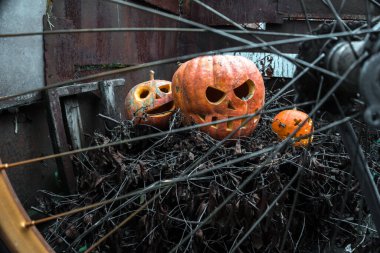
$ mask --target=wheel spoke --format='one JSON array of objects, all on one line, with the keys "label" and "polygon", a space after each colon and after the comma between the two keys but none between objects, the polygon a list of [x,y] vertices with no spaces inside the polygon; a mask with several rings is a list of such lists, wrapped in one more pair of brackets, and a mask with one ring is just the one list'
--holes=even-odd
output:
[{"label": "wheel spoke", "polygon": [[235,252],[239,247],[247,238],[253,231],[261,222],[273,208],[283,196],[294,182],[298,177],[303,170],[303,168],[302,167],[298,167],[298,169],[296,173],[286,186],[283,189],[273,201],[267,208],[265,211],[256,221],[248,230],[240,240],[233,246],[229,252]]},{"label": "wheel spoke", "polygon": [[[81,29],[72,29],[56,30],[36,32],[20,33],[14,33],[0,34],[0,38],[21,37],[29,36],[52,35],[66,34],[89,33],[100,33],[104,32],[108,33],[117,32],[180,32],[203,33],[208,32],[208,30],[199,28],[182,28],[160,27],[127,27],[123,28],[103,28]],[[227,33],[236,34],[247,34],[268,35],[282,37],[316,37],[312,35],[290,33],[275,32],[261,31],[247,31],[231,30],[219,29],[222,31]]]},{"label": "wheel spoke", "polygon": [[[261,172],[265,165],[269,164],[277,153],[285,147],[294,136],[297,132],[308,120],[303,120],[293,132],[284,140],[276,146],[276,148],[260,167],[261,168],[254,172],[243,181],[239,186],[237,190],[232,193],[212,212],[211,212],[209,216],[199,224],[195,230],[190,233],[179,243],[169,252],[171,253],[177,251],[182,244],[191,238],[198,229],[204,225],[224,207],[238,192],[240,190],[246,186],[253,178],[257,174]],[[329,91],[313,109],[309,114],[309,117],[312,117],[316,112],[333,94],[340,86],[345,80],[352,70],[356,68],[367,56],[366,54],[363,54],[343,75]]]},{"label": "wheel spoke", "polygon": [[[288,219],[284,224],[285,229],[278,242],[281,253],[287,247],[289,238],[293,241],[294,251],[300,250],[307,226],[307,215],[303,214],[303,224],[294,224],[299,197],[311,193],[302,183],[303,175],[309,172],[326,178],[327,184],[336,183],[345,188],[343,201],[335,222],[336,228],[331,239],[327,238],[334,247],[338,237],[338,228],[354,236],[350,231],[341,226],[344,209],[351,189],[353,168],[342,178],[333,179],[319,171],[312,171],[305,163],[320,159],[318,151],[307,148],[288,159],[285,155],[291,154],[290,145],[301,138],[293,137],[307,121],[302,121],[294,131],[284,140],[276,144],[269,142],[262,147],[246,153],[232,154],[220,147],[256,116],[266,117],[270,114],[303,105],[311,105],[312,109],[308,116],[316,123],[316,113],[333,96],[342,117],[315,130],[306,137],[316,136],[318,141],[329,139],[324,133],[339,127],[347,132],[351,130],[349,122],[361,116],[361,111],[346,117],[334,93],[347,81],[348,75],[368,57],[368,52],[358,56],[351,43],[351,38],[379,32],[373,28],[371,11],[374,6],[380,7],[376,0],[367,0],[367,26],[351,31],[340,15],[347,0],[341,2],[340,8],[336,8],[330,0],[322,0],[337,20],[330,34],[313,35],[309,11],[304,0],[300,0],[302,11],[310,34],[295,34],[261,31],[249,31],[244,27],[200,0],[192,1],[238,29],[219,29],[212,27],[137,3],[118,0],[102,0],[106,2],[126,6],[180,22],[196,28],[150,27],[74,29],[37,32],[0,34],[0,38],[45,35],[115,32],[165,32],[212,33],[244,45],[239,46],[163,59],[56,83],[48,86],[8,96],[0,97],[0,102],[28,94],[45,91],[66,85],[154,66],[188,60],[200,56],[226,53],[254,49],[258,49],[279,55],[295,64],[299,70],[297,75],[269,98],[262,108],[255,113],[211,122],[173,129],[174,119],[169,130],[127,139],[125,137],[103,144],[11,163],[0,164],[0,171],[28,164],[66,156],[82,154],[76,158],[85,171],[97,171],[97,164],[90,160],[92,153],[88,155],[83,153],[160,137],[151,146],[135,156],[128,154],[126,160],[134,166],[147,159],[156,170],[160,165],[149,156],[151,152],[161,153],[160,148],[169,143],[170,135],[187,132],[208,126],[238,120],[242,123],[221,141],[213,141],[209,148],[189,161],[177,162],[179,166],[169,173],[165,172],[154,176],[154,180],[144,180],[131,189],[127,176],[117,181],[117,185],[112,182],[107,182],[100,198],[85,203],[85,196],[69,196],[52,213],[58,213],[45,218],[28,221],[24,225],[24,229],[33,230],[36,225],[56,220],[55,227],[57,231],[51,232],[51,240],[61,239],[67,249],[74,251],[84,242],[92,244],[85,252],[91,252],[95,250],[121,228],[138,219],[140,214],[145,215],[158,216],[164,213],[166,218],[172,221],[176,229],[182,229],[175,242],[168,242],[171,252],[190,251],[198,232],[212,223],[226,206],[245,195],[247,186],[266,173],[274,171],[276,166],[291,164],[297,170],[286,176],[285,187],[281,181],[274,198],[267,202],[265,207],[257,218],[246,227],[233,228],[235,232],[232,243],[218,236],[225,250],[231,252],[242,251],[241,246],[253,233],[279,202],[291,190],[295,191],[291,204],[285,208]],[[205,183],[212,181],[226,193],[222,201],[216,201],[214,209],[209,209],[209,203],[204,202],[205,209],[198,212],[196,217],[189,218],[186,204],[181,203],[180,187],[185,186],[204,190]],[[324,52],[329,43],[341,39],[348,42],[356,60],[344,73],[334,73],[321,62],[327,58]],[[316,100],[287,106],[290,99],[284,97],[292,93],[291,86],[311,71],[320,74],[318,90]],[[310,62],[288,56],[276,48],[278,46],[319,40],[327,41],[317,57]],[[78,226],[84,216],[96,212],[103,214],[96,223],[81,231],[79,235],[69,240],[58,233],[69,221]],[[368,178],[369,171],[360,148],[355,147],[354,162],[362,166],[367,174],[358,178],[362,186],[369,185],[376,187],[373,179]],[[142,237],[141,241],[134,241],[138,236],[132,235],[133,247],[139,248],[156,235],[165,222],[157,220]],[[367,190],[365,196],[369,201],[370,208],[377,210],[380,198],[378,192]],[[176,208],[164,211],[154,208],[171,197]],[[278,36],[279,40],[267,42],[260,37],[262,35]],[[324,95],[326,80],[335,82]],[[294,226],[301,228],[294,238],[290,233]],[[120,125],[124,124],[104,115],[101,117]],[[343,152],[340,158],[333,161],[337,163],[349,156]],[[203,246],[211,252],[213,248],[205,241]],[[92,242],[86,241],[91,234],[96,234]],[[375,224],[380,227],[379,217],[375,215]],[[245,174],[234,174],[233,168]],[[344,142],[349,143],[352,139],[347,140],[343,135]],[[244,175],[243,179],[230,180]],[[260,165],[254,161],[260,157]],[[298,181],[296,189],[291,187]],[[67,206],[70,211],[62,212]],[[73,214],[84,213],[81,217]],[[334,166],[328,163],[325,168]],[[249,34],[253,40],[246,39]],[[176,159],[178,154],[170,155]],[[254,200],[250,205],[255,207]],[[219,156],[218,151],[225,155]],[[45,210],[45,215],[51,214]],[[359,146],[357,141],[353,145]]]}]

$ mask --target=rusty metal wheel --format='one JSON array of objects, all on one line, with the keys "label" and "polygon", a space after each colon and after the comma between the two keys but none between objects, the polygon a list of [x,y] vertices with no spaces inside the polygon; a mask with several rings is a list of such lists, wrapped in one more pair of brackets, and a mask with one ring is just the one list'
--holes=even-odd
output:
[{"label": "rusty metal wheel", "polygon": [[5,247],[11,252],[28,252],[33,253],[42,252],[40,253],[49,252],[54,252],[41,235],[37,228],[33,227],[29,229],[25,229],[25,224],[31,220],[25,211],[13,189],[11,184],[5,171],[0,171],[0,191],[1,195],[0,208],[1,217],[0,228],[0,236],[5,243]]},{"label": "rusty metal wheel", "polygon": [[[376,228],[380,230],[380,199],[377,187],[371,175],[365,158],[354,133],[348,122],[364,112],[356,111],[352,114],[353,103],[358,100],[357,93],[363,87],[356,87],[355,92],[347,93],[345,87],[349,87],[353,83],[363,85],[369,67],[363,63],[370,61],[380,64],[377,57],[372,58],[370,54],[379,54],[380,50],[378,36],[380,28],[377,24],[378,20],[374,19],[374,25],[365,22],[354,28],[344,23],[329,0],[324,1],[336,17],[336,22],[319,28],[317,32],[310,31],[311,35],[271,42],[265,42],[258,35],[254,35],[259,42],[254,43],[248,39],[240,37],[229,31],[210,27],[173,15],[134,3],[115,0],[106,0],[116,4],[125,5],[180,21],[204,31],[208,31],[243,44],[246,46],[216,51],[221,54],[251,48],[260,48],[283,56],[297,65],[296,76],[266,103],[264,107],[269,105],[277,98],[283,95],[286,90],[294,84],[299,96],[303,99],[300,103],[311,104],[309,116],[315,118],[319,110],[327,111],[333,106],[335,110],[330,111],[336,121],[327,126],[325,130],[340,125],[344,143],[357,170],[355,171],[372,214]],[[181,174],[174,178],[161,180],[136,191],[110,199],[38,220],[31,220],[18,200],[6,175],[6,169],[24,164],[91,151],[154,137],[162,137],[170,134],[189,131],[200,127],[192,126],[115,142],[43,157],[12,163],[0,164],[0,236],[9,252],[32,253],[54,252],[35,226],[38,224],[88,210],[117,201],[140,198],[140,206],[131,213],[106,234],[102,234],[100,239],[84,250],[91,252],[110,236],[143,210],[176,183],[188,180],[190,176]],[[270,154],[257,171],[252,172],[233,190],[226,197],[208,216],[198,221],[172,248],[170,252],[187,251],[189,246],[185,246],[197,233],[206,224],[236,195],[241,194],[241,190],[274,159],[276,154],[287,148],[292,140],[293,132],[286,140],[272,147],[265,147],[258,151],[226,162],[222,162],[208,169],[212,171],[266,153]],[[245,229],[246,234],[239,234],[227,250],[231,252],[240,251],[239,247],[285,194],[302,173],[304,168],[298,167],[280,192],[256,220]],[[44,88],[6,97],[0,97],[2,101],[38,91],[43,91],[80,81],[88,80],[161,64],[186,60],[202,54],[214,54],[215,51],[158,61],[82,78],[58,83]],[[372,97],[370,92],[362,92],[365,96],[359,104],[366,104],[371,110],[366,121],[378,127],[379,118],[378,101]],[[194,177],[206,175],[207,171],[198,171],[192,174],[203,160],[223,144],[223,140],[218,142],[183,171]],[[288,43],[302,43],[299,57],[294,59],[277,50],[274,46]],[[227,21],[244,33],[251,34],[246,29],[198,0],[192,1]],[[232,118],[202,124],[202,126],[223,123],[236,119]],[[148,200],[140,197],[154,190],[160,190]],[[240,119],[250,120],[263,112],[259,111]],[[83,32],[78,30],[58,31],[56,33]],[[0,37],[24,36],[32,34],[13,34]],[[369,84],[376,89],[377,77]],[[283,245],[287,238],[287,231],[285,231]],[[370,0],[371,5],[378,2]],[[306,15],[306,24],[310,22]],[[246,125],[244,120],[240,127]],[[73,250],[69,244],[68,251]],[[342,93],[338,92],[342,86]],[[326,103],[330,106],[323,107]]]}]

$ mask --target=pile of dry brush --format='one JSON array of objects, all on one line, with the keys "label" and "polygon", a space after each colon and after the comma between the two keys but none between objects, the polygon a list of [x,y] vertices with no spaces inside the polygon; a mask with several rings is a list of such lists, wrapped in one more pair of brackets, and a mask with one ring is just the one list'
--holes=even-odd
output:
[{"label": "pile of dry brush", "polygon": [[[340,248],[342,252],[380,252],[380,245],[357,181],[351,174],[350,160],[335,129],[316,134],[310,148],[294,148],[290,146],[277,152],[260,152],[279,143],[276,137],[272,132],[270,126],[274,114],[263,114],[257,129],[251,137],[221,145],[197,165],[193,166],[204,154],[219,143],[197,130],[168,135],[158,138],[101,149],[75,156],[78,186],[78,195],[62,196],[42,191],[39,197],[40,209],[49,215],[129,194],[125,199],[57,220],[44,229],[45,238],[59,252],[82,252],[131,215],[131,219],[98,248],[95,252],[168,252],[178,245],[178,252],[227,252],[239,244],[236,252],[281,252],[321,252],[329,246]],[[99,145],[149,133],[154,130],[148,127],[133,128],[129,121],[120,124],[106,135],[98,133],[93,136],[93,144]],[[378,183],[380,178],[378,150],[374,144],[379,138],[379,132],[371,132],[358,122],[355,129],[365,142],[366,155]],[[274,109],[289,104],[292,98],[284,96],[270,106]],[[319,119],[314,122],[317,129],[329,123]],[[178,127],[179,115],[173,117],[173,127]],[[148,202],[150,203],[136,214],[136,210]],[[238,187],[247,179],[251,180],[243,187]],[[247,236],[243,243],[238,243],[243,236]],[[247,233],[254,224],[256,229]],[[219,208],[227,200],[225,206]]]}]

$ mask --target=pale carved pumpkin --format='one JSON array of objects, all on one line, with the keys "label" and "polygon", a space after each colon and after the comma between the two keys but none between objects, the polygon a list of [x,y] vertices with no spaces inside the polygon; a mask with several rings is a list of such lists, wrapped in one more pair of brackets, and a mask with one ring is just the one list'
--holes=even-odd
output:
[{"label": "pale carved pumpkin", "polygon": [[272,129],[282,141],[285,139],[291,134],[298,129],[298,128],[303,121],[306,121],[293,137],[295,141],[292,145],[299,147],[303,146],[307,146],[313,140],[311,135],[313,131],[313,123],[307,114],[298,110],[294,109],[292,110],[286,110],[282,111],[275,116],[272,122]]},{"label": "pale carved pumpkin", "polygon": [[170,119],[174,112],[175,108],[172,96],[171,83],[170,81],[160,80],[154,80],[154,71],[150,71],[150,80],[137,85],[130,90],[125,99],[126,119],[133,120],[134,124],[145,124],[154,126],[160,129],[164,129],[168,128]]},{"label": "pale carved pumpkin", "polygon": [[[261,74],[253,62],[241,56],[222,55],[199,57],[183,63],[175,73],[172,80],[173,94],[173,98],[177,107],[181,110],[187,120],[197,124],[206,123],[210,122],[248,114],[253,114],[263,106],[265,98],[265,89],[263,79]],[[240,126],[244,119],[240,119],[219,124],[214,124],[210,126],[203,127],[200,129],[216,139],[223,139],[235,129]],[[257,125],[260,117],[256,116],[240,129],[233,137],[248,136],[252,133]]]}]

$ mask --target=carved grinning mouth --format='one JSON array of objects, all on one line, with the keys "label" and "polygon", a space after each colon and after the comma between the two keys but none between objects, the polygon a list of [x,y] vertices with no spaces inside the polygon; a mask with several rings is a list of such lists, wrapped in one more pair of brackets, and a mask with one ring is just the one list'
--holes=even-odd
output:
[{"label": "carved grinning mouth", "polygon": [[174,105],[174,101],[169,101],[171,102],[166,103],[155,108],[151,109],[146,112],[149,117],[161,117],[169,115],[173,112],[175,106]]},{"label": "carved grinning mouth", "polygon": [[[233,122],[239,121],[240,124],[244,124],[242,123],[246,120],[245,119],[241,119],[239,120],[227,121],[226,124],[227,126],[226,131],[232,131],[233,129]],[[197,114],[199,118],[202,122],[206,122],[206,115],[201,114]],[[219,124],[213,124],[209,126],[215,129],[216,129],[220,128]],[[211,122],[217,121],[219,117],[213,116],[212,115]],[[242,126],[241,129],[245,129],[246,128],[246,124],[245,126]],[[228,118],[231,118],[235,116],[233,116],[228,116]],[[255,122],[257,121],[256,117],[255,119],[254,118]]]},{"label": "carved grinning mouth", "polygon": [[[239,119],[241,120],[237,120],[229,121],[227,123],[227,129],[225,130],[229,131],[233,131],[234,130],[233,126],[233,122],[239,122],[239,125],[238,126],[243,124],[245,120],[246,119]],[[245,125],[241,127],[239,128],[241,129],[246,129],[246,125]],[[231,118],[233,117],[229,117],[227,118]]]}]

